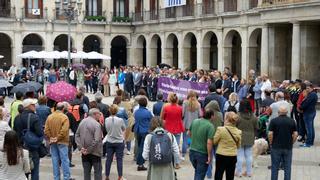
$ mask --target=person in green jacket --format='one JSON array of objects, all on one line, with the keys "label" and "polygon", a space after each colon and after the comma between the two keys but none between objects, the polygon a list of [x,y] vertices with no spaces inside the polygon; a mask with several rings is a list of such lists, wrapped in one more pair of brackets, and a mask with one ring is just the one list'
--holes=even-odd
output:
[{"label": "person in green jacket", "polygon": [[11,106],[10,107],[10,114],[11,118],[10,125],[12,129],[14,126],[14,122],[15,118],[19,113],[18,108],[20,104],[21,106],[23,98],[23,93],[21,92],[17,92],[16,95],[16,100],[12,102]]}]

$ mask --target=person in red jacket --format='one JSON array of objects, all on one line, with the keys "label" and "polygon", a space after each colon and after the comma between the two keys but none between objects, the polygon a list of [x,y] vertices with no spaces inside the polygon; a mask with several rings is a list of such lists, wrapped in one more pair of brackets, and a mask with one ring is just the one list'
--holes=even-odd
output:
[{"label": "person in red jacket", "polygon": [[[179,145],[180,145],[180,141],[181,133],[184,132],[184,128],[182,118],[182,107],[177,104],[178,102],[178,98],[176,94],[174,93],[170,93],[168,96],[168,104],[167,104],[163,107],[161,115],[161,119],[163,120],[164,126],[167,131],[174,135],[178,144]],[[180,168],[179,163],[180,163],[180,159],[175,159],[176,168],[178,169]]]},{"label": "person in red jacket", "polygon": [[301,83],[300,88],[301,90],[298,98],[297,105],[297,110],[299,114],[298,118],[299,118],[297,122],[298,123],[297,128],[298,126],[298,133],[299,135],[297,139],[299,142],[303,142],[305,141],[306,133],[306,129],[305,124],[303,118],[303,112],[301,108],[301,105],[304,99],[305,99],[306,93],[306,85],[305,83]]}]

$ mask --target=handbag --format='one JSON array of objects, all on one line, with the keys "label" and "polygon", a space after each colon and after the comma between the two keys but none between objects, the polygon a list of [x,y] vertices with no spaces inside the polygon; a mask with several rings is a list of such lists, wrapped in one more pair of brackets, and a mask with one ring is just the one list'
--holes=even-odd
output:
[{"label": "handbag", "polygon": [[30,119],[31,115],[29,112],[27,122],[27,129],[24,129],[22,132],[22,137],[24,144],[24,146],[30,150],[34,150],[39,148],[42,143],[43,139],[43,137],[41,137],[37,136],[34,132],[30,131]]},{"label": "handbag", "polygon": [[42,143],[39,148],[38,151],[40,159],[41,158],[45,157],[49,152],[48,151],[44,144]]}]

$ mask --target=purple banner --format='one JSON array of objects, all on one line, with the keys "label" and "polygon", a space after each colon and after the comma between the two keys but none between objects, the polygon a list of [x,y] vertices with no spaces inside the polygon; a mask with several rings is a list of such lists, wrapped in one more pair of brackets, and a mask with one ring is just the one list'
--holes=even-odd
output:
[{"label": "purple banner", "polygon": [[208,89],[209,83],[205,83],[191,82],[189,81],[172,79],[167,77],[160,77],[158,80],[158,91],[163,93],[164,97],[164,99],[166,99],[169,93],[172,92],[176,93],[179,98],[181,98],[186,99],[189,91],[191,90],[195,91],[198,95],[199,96],[199,100],[204,100],[204,99],[208,93]]}]

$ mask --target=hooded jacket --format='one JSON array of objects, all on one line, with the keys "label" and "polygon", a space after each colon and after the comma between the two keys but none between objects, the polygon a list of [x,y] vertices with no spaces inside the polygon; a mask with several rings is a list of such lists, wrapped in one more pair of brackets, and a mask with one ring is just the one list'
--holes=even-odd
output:
[{"label": "hooded jacket", "polygon": [[220,110],[220,107],[217,101],[215,100],[213,100],[209,102],[205,108],[206,109],[210,109],[214,111],[214,120],[213,118],[212,122],[214,126],[214,132],[216,132],[217,127],[222,126],[223,124],[223,116]]},{"label": "hooded jacket", "polygon": [[254,143],[255,136],[255,132],[258,128],[258,121],[254,114],[255,113],[246,113],[240,112],[239,115],[239,120],[236,127],[242,131],[242,138],[241,146],[252,146]]}]

